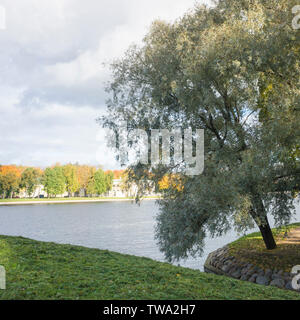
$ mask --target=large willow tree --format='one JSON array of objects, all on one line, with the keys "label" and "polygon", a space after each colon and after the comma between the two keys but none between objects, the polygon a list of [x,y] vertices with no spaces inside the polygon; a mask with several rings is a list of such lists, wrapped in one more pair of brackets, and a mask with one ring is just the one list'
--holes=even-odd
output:
[{"label": "large willow tree", "polygon": [[137,128],[148,130],[152,128],[201,128],[205,130],[205,168],[203,174],[196,176],[186,176],[177,167],[176,176],[174,166],[133,165],[128,174],[144,188],[150,178],[157,183],[166,173],[178,179],[177,183],[171,183],[168,189],[164,191],[157,220],[156,236],[161,249],[169,260],[183,258],[190,254],[201,254],[206,234],[218,237],[233,227],[242,232],[257,224],[267,248],[272,249],[277,247],[267,217],[272,214],[278,226],[289,222],[294,211],[294,199],[299,187],[299,127],[300,31],[292,28],[292,8],[298,2],[289,0],[231,0],[224,0],[215,3],[213,7],[197,6],[174,23],[154,22],[141,47],[132,46],[122,59],[112,64],[113,79],[108,88],[112,98],[107,102],[108,114],[100,120],[104,126],[115,130],[122,121],[127,121],[128,129]]}]

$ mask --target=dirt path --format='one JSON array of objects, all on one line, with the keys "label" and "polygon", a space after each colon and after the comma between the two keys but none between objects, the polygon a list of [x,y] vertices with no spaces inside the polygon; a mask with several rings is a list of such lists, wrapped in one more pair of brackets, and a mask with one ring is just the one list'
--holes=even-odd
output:
[{"label": "dirt path", "polygon": [[282,239],[277,241],[277,244],[300,244],[300,227],[299,227],[292,230]]}]

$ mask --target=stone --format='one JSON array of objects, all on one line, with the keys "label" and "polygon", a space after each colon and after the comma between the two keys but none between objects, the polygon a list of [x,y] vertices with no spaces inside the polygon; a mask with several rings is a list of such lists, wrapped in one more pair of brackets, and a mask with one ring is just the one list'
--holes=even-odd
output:
[{"label": "stone", "polygon": [[270,277],[271,279],[272,274],[272,270],[271,269],[267,269],[265,272],[265,276],[268,277]]},{"label": "stone", "polygon": [[230,271],[231,266],[230,265],[226,265],[224,266],[223,266],[221,270],[226,273],[228,273],[229,269]]},{"label": "stone", "polygon": [[285,282],[288,282],[292,280],[292,277],[288,276],[283,276],[283,280],[284,278]]},{"label": "stone", "polygon": [[241,276],[241,272],[242,271],[238,270],[231,274],[232,276],[233,277],[236,279],[239,279]]},{"label": "stone", "polygon": [[277,278],[273,280],[270,282],[271,287],[272,286],[275,286],[279,288],[284,288],[285,286],[285,281],[283,279]]},{"label": "stone", "polygon": [[237,269],[235,268],[237,267],[231,267],[227,273],[227,274],[231,276]]},{"label": "stone", "polygon": [[257,272],[261,269],[260,268],[256,266],[252,269],[257,273],[259,273]]},{"label": "stone", "polygon": [[257,275],[255,272],[254,274],[252,274],[248,281],[251,282],[255,283]]},{"label": "stone", "polygon": [[237,271],[237,267],[235,266],[231,266],[231,267],[228,272],[228,274],[232,275],[233,273]]},{"label": "stone", "polygon": [[246,275],[248,271],[248,269],[244,267],[241,271],[242,276],[243,275]]},{"label": "stone", "polygon": [[277,274],[281,276],[282,276],[284,272],[282,271],[284,270],[280,270]]},{"label": "stone", "polygon": [[285,288],[289,290],[293,290],[293,289],[291,281],[288,281],[285,286]]},{"label": "stone", "polygon": [[231,268],[237,268],[237,264],[233,263],[231,264]]},{"label": "stone", "polygon": [[259,275],[258,277],[257,275],[256,282],[257,284],[264,285],[268,285],[269,281],[267,277]]},{"label": "stone", "polygon": [[249,275],[245,274],[241,276],[240,280],[244,281],[248,281],[250,277]]},{"label": "stone", "polygon": [[281,279],[281,276],[276,273],[273,273],[271,277],[272,279],[272,280],[280,278],[278,279]]},{"label": "stone", "polygon": [[247,272],[246,275],[250,277],[255,273],[251,270]]},{"label": "stone", "polygon": [[257,275],[264,276],[265,275],[264,271],[261,269],[260,270],[259,269],[257,273],[259,274]]},{"label": "stone", "polygon": [[[219,274],[222,272],[226,275],[242,281],[247,281],[258,284],[263,285],[269,285],[283,289],[294,290],[292,287],[292,274],[278,269],[273,270],[269,269],[264,270],[259,267],[254,265],[250,263],[246,263],[238,260],[234,257],[229,255],[228,248],[224,247],[215,251],[209,255],[209,261],[210,265],[216,267],[215,272]],[[206,272],[214,272],[208,269]]]}]

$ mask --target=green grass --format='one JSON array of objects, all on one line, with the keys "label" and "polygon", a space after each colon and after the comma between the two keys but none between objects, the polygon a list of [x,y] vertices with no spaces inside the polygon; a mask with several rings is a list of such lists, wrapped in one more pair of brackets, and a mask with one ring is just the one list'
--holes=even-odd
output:
[{"label": "green grass", "polygon": [[[296,242],[292,244],[286,243],[277,244],[277,248],[272,250],[267,250],[264,243],[260,232],[257,232],[244,236],[229,244],[229,254],[237,258],[238,260],[251,263],[263,269],[280,270],[287,272],[291,272],[292,267],[296,265],[300,265],[300,242]],[[283,240],[284,233],[300,227],[300,223],[295,223],[283,228],[273,228],[272,231],[276,242]]]},{"label": "green grass", "polygon": [[0,299],[128,299],[132,300],[145,299],[189,299],[300,299],[300,295],[297,293],[272,287],[266,287],[221,276],[203,273],[199,271],[158,262],[150,259],[132,256],[106,251],[75,246],[41,242],[19,237],[0,236],[0,264],[6,268],[7,278],[7,290],[0,290]]},{"label": "green grass", "polygon": [[[3,202],[23,202],[42,201],[61,201],[80,200],[84,201],[97,200],[115,200],[126,199],[133,200],[136,198],[130,197],[71,197],[69,198],[24,198],[4,199],[0,199],[0,203]],[[147,196],[143,198],[150,199],[154,198],[156,197]]]}]

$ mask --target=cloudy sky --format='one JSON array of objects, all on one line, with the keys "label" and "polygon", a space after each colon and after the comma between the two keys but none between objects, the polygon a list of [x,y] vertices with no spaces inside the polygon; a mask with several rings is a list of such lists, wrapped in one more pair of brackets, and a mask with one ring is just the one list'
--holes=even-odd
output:
[{"label": "cloudy sky", "polygon": [[103,132],[94,120],[105,111],[105,100],[104,83],[109,80],[109,70],[102,65],[121,55],[131,43],[139,43],[147,31],[151,22],[157,18],[172,21],[194,6],[196,0],[41,0],[0,0],[0,6],[6,9],[6,29],[0,31],[0,164],[19,164],[45,167],[54,163],[77,162],[96,165],[101,164],[108,169],[117,167],[112,154],[106,147]]}]

